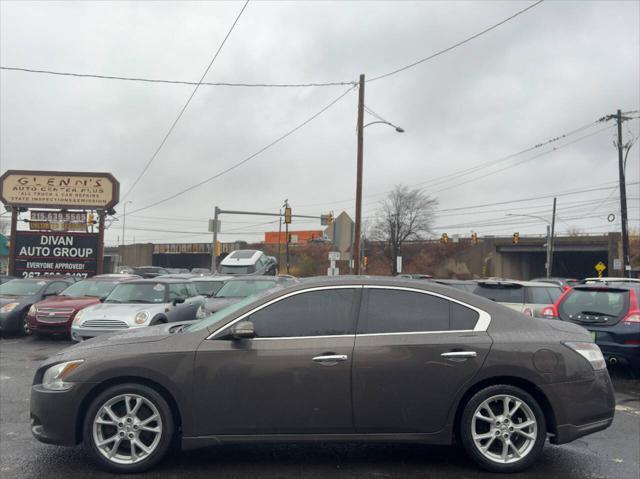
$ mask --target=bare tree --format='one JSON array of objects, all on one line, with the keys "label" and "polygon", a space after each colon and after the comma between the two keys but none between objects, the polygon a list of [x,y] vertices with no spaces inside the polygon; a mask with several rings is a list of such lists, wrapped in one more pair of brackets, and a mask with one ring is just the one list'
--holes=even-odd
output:
[{"label": "bare tree", "polygon": [[419,189],[411,189],[403,185],[396,185],[385,199],[381,201],[379,210],[371,228],[370,236],[373,240],[386,242],[385,254],[389,260],[392,275],[397,273],[396,257],[400,255],[402,244],[406,241],[423,239],[431,231],[433,219],[435,214],[434,210],[437,205],[437,199],[430,197]]}]

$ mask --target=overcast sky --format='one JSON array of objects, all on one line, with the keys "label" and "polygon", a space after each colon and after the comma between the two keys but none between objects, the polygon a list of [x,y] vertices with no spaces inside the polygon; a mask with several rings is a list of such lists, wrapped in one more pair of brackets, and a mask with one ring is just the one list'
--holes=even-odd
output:
[{"label": "overcast sky", "polygon": [[[550,215],[552,198],[472,209],[464,207],[558,194],[558,228],[561,233],[572,227],[586,233],[619,230],[619,192],[614,188],[618,177],[614,122],[595,124],[564,139],[460,177],[457,173],[511,155],[590,124],[609,113],[640,110],[640,10],[638,1],[564,2],[549,0],[481,37],[429,61],[366,86],[366,106],[406,130],[404,134],[380,123],[365,128],[364,217],[371,219],[383,194],[398,183],[422,188],[439,200],[434,233],[496,235],[545,233],[545,221],[506,214]],[[250,88],[202,85],[159,155],[128,197],[127,242],[207,241],[210,235],[188,235],[205,231],[214,205],[227,209],[277,212],[286,198],[296,213],[314,215],[345,210],[353,216],[355,191],[357,90],[351,91],[328,110],[288,138],[229,173],[166,203],[141,211],[134,211],[178,192],[245,159],[319,111],[349,88],[345,86],[302,88]],[[354,81],[362,72],[370,79],[433,54],[504,19],[534,2],[509,1],[378,2],[250,2],[204,81],[213,82],[293,83]],[[0,65],[10,67],[197,82],[243,5],[237,2],[1,2],[0,7]],[[154,152],[194,88],[190,86],[54,76],[3,70],[0,74],[0,168],[112,172],[126,192]],[[264,217],[222,216],[224,239],[260,240],[260,231],[278,229]],[[630,227],[640,227],[639,144],[629,154],[627,174]],[[624,123],[624,141],[640,134],[638,118]],[[115,220],[107,233],[108,245],[118,242],[121,223]],[[297,221],[292,229],[319,229],[317,222]],[[568,195],[564,193],[596,188],[600,190]]]}]

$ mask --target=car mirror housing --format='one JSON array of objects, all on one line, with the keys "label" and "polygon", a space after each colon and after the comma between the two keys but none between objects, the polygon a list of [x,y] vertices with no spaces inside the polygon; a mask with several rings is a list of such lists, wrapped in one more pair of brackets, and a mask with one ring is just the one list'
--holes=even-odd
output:
[{"label": "car mirror housing", "polygon": [[185,299],[183,298],[174,298],[172,302],[174,306],[178,304],[181,304],[185,302]]},{"label": "car mirror housing", "polygon": [[247,339],[254,338],[256,335],[254,325],[251,321],[242,321],[231,327],[230,334],[233,339]]}]

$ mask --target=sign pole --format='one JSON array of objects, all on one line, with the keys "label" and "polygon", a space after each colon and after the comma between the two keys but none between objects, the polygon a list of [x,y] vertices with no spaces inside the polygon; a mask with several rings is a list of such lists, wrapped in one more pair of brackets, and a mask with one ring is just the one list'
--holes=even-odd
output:
[{"label": "sign pole", "polygon": [[99,224],[98,239],[98,247],[96,267],[96,274],[103,274],[104,270],[104,241],[105,219],[105,211],[98,211]]},{"label": "sign pole", "polygon": [[211,270],[213,274],[217,273],[217,244],[218,226],[217,228],[218,222],[218,218],[220,211],[216,205],[214,208],[213,236],[212,253]]},{"label": "sign pole", "polygon": [[18,213],[17,208],[13,207],[11,211],[10,239],[10,247],[8,267],[8,272],[10,276],[16,276],[15,267],[15,260],[17,228],[17,219]]}]

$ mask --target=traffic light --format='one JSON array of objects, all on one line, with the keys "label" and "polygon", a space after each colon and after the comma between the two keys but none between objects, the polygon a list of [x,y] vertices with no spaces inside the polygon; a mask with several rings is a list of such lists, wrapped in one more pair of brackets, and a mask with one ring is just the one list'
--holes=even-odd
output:
[{"label": "traffic light", "polygon": [[215,252],[215,256],[218,257],[220,256],[221,252],[221,243],[220,241],[216,241]]},{"label": "traffic light", "polygon": [[334,221],[333,212],[332,212],[328,214],[327,221],[328,225],[331,225],[333,222]]},{"label": "traffic light", "polygon": [[94,225],[95,223],[95,218],[94,213],[89,213],[88,216],[87,224],[90,225]]},{"label": "traffic light", "polygon": [[478,236],[476,232],[473,232],[471,236],[471,241],[473,244],[477,244],[478,242]]},{"label": "traffic light", "polygon": [[515,232],[513,235],[512,239],[512,243],[514,244],[518,244],[520,241],[520,236],[519,232]]},{"label": "traffic light", "polygon": [[363,263],[365,270],[368,266],[368,256],[364,256],[364,260]]},{"label": "traffic light", "polygon": [[292,216],[292,211],[290,207],[286,207],[285,210],[285,224],[291,224]]},{"label": "traffic light", "polygon": [[447,233],[443,233],[441,237],[440,242],[443,244],[448,244],[449,240],[448,234]]}]

